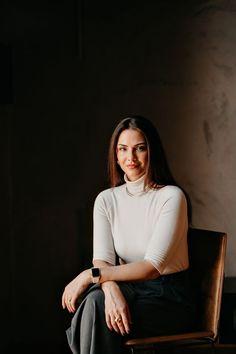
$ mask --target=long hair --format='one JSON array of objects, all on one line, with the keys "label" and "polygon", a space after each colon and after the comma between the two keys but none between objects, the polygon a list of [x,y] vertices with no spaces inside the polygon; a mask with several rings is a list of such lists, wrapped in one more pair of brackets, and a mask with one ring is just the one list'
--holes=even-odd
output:
[{"label": "long hair", "polygon": [[183,191],[187,200],[189,221],[191,218],[191,203],[188,195],[176,182],[170,170],[164,149],[160,137],[156,128],[148,119],[141,116],[132,115],[121,120],[116,127],[111,137],[108,155],[108,173],[111,187],[115,187],[125,183],[124,180],[124,173],[117,162],[117,145],[120,134],[127,129],[136,129],[143,135],[146,141],[148,154],[147,173],[146,171],[144,183],[145,185],[153,189],[168,185],[172,185],[180,187]]}]

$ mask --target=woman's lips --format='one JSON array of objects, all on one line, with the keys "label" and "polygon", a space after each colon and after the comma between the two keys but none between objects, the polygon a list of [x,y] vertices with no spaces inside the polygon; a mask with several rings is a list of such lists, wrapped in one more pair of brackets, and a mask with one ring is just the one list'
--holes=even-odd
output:
[{"label": "woman's lips", "polygon": [[139,166],[135,164],[131,164],[126,166],[129,167],[127,168],[133,169],[138,167]]}]

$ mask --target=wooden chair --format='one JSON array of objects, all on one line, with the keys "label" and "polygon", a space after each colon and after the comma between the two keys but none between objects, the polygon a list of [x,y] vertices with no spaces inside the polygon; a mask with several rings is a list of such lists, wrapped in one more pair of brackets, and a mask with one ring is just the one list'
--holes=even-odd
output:
[{"label": "wooden chair", "polygon": [[143,348],[149,348],[158,349],[158,346],[168,345],[175,346],[180,344],[207,343],[213,345],[217,341],[222,293],[224,274],[224,269],[226,246],[227,237],[226,233],[213,231],[190,228],[188,236],[189,254],[191,278],[194,287],[194,291],[198,300],[198,310],[199,316],[197,323],[196,332],[177,333],[173,335],[168,335],[145,338],[138,338],[130,339],[125,343],[126,347],[130,348],[131,353],[135,353],[136,349]]}]

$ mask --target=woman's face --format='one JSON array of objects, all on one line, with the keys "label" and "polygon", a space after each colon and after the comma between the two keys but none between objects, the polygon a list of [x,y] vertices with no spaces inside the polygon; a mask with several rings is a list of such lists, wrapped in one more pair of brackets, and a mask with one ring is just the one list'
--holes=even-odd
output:
[{"label": "woman's face", "polygon": [[120,135],[118,139],[117,146],[117,155],[118,163],[130,181],[134,181],[138,179],[146,173],[147,166],[148,162],[148,155],[147,144],[144,137],[142,133],[135,129],[125,129]]}]

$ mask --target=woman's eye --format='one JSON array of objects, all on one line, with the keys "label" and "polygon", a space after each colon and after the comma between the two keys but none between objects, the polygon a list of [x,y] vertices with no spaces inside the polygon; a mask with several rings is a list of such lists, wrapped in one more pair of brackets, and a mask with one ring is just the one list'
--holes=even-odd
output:
[{"label": "woman's eye", "polygon": [[140,152],[147,150],[146,149],[146,147],[144,146],[139,146],[138,148],[137,146],[137,151]]},{"label": "woman's eye", "polygon": [[124,147],[119,147],[119,149],[117,150],[121,151],[125,151],[127,149]]}]

